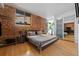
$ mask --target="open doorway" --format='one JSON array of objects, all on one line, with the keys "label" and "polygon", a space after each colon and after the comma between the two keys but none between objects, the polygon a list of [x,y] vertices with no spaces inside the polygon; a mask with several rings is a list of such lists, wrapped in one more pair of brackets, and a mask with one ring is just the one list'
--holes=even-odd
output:
[{"label": "open doorway", "polygon": [[64,23],[64,30],[65,36],[64,34],[64,39],[68,41],[74,42],[74,22],[70,22],[68,23]]},{"label": "open doorway", "polygon": [[75,16],[73,15],[71,16],[69,16],[64,19],[65,20],[64,23],[64,40],[72,42],[75,42],[75,38],[74,34],[75,28]]}]

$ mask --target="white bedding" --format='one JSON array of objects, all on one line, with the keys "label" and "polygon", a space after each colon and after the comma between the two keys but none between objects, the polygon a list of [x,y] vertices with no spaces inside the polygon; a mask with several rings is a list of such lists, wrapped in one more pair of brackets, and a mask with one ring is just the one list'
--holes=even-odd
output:
[{"label": "white bedding", "polygon": [[36,35],[34,36],[28,36],[29,38],[39,42],[43,42],[51,39],[52,38],[57,37],[55,36],[46,36],[40,35]]},{"label": "white bedding", "polygon": [[55,38],[57,37],[53,35],[41,34],[41,35],[29,36],[28,37],[30,42],[39,47],[40,45],[42,47],[52,42],[53,41],[58,40]]}]

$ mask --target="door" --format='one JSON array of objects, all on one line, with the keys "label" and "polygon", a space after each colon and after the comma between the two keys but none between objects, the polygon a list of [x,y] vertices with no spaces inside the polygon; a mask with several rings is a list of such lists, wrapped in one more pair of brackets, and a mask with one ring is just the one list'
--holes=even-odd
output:
[{"label": "door", "polygon": [[59,38],[63,39],[64,34],[63,31],[64,33],[64,28],[63,19],[59,19],[61,20],[57,20],[56,23],[56,36]]}]

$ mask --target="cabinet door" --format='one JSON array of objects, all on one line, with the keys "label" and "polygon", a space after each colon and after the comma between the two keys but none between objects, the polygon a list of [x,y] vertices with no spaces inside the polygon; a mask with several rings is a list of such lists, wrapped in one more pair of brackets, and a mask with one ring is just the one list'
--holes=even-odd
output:
[{"label": "cabinet door", "polygon": [[46,26],[45,19],[43,19],[43,31],[44,31]]},{"label": "cabinet door", "polygon": [[46,24],[45,19],[39,16],[32,15],[31,18],[31,30],[42,30],[42,31],[46,28]]},{"label": "cabinet door", "polygon": [[47,27],[47,23],[45,19],[43,17],[41,20],[41,29],[42,31],[46,31]]},{"label": "cabinet door", "polygon": [[61,20],[57,20],[56,23],[56,33],[57,37],[62,39],[64,35],[64,32],[63,34],[64,30],[64,28],[63,24],[64,26],[63,19],[59,19]]},{"label": "cabinet door", "polygon": [[36,30],[37,25],[36,24],[36,17],[37,16],[33,15],[31,17],[31,30]]},{"label": "cabinet door", "polygon": [[37,26],[37,30],[40,30],[41,26],[41,19],[38,15],[36,20]]},{"label": "cabinet door", "polygon": [[41,18],[41,29],[43,32],[44,28],[44,24],[45,26],[44,20],[45,19]]}]

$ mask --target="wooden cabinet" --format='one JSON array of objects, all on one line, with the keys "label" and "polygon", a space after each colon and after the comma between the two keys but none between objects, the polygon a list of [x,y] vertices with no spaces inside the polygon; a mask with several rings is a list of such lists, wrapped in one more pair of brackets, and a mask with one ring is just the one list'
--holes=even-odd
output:
[{"label": "wooden cabinet", "polygon": [[46,26],[46,20],[43,18],[39,16],[33,15],[31,17],[31,30],[41,30],[41,31],[45,30]]},{"label": "wooden cabinet", "polygon": [[37,29],[36,26],[37,28],[36,21],[36,16],[35,15],[31,15],[31,30],[36,30]]},{"label": "wooden cabinet", "polygon": [[47,26],[46,21],[46,19],[42,18],[41,19],[41,30],[44,31],[45,30]]},{"label": "wooden cabinet", "polygon": [[35,15],[32,15],[31,18],[31,30],[40,30],[41,22],[40,17]]},{"label": "wooden cabinet", "polygon": [[37,16],[37,21],[36,19],[37,26],[37,30],[40,30],[41,28],[41,20],[39,16]]},{"label": "wooden cabinet", "polygon": [[45,19],[41,18],[41,30],[45,29],[44,28],[44,20]]}]

